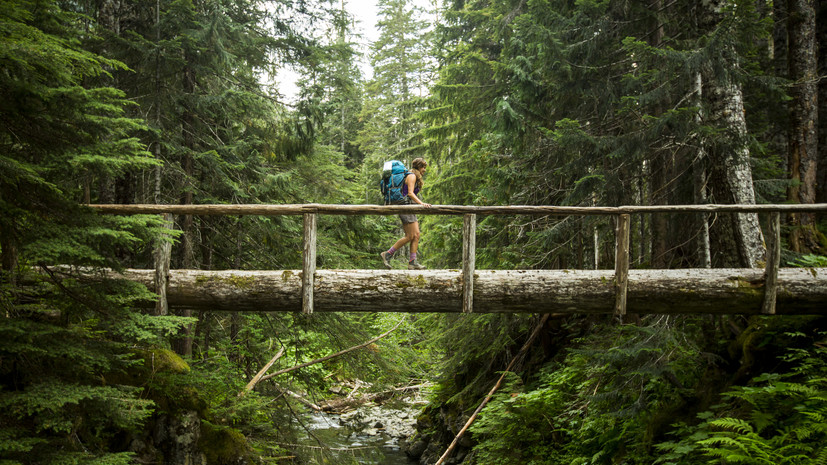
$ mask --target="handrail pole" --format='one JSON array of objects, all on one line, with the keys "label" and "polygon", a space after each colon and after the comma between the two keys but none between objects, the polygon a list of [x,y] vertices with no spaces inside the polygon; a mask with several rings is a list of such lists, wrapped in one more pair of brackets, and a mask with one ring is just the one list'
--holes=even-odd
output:
[{"label": "handrail pole", "polygon": [[615,291],[616,297],[614,313],[621,318],[626,314],[627,293],[630,258],[630,214],[621,214],[616,217],[617,222],[616,229],[615,270]]},{"label": "handrail pole", "polygon": [[767,239],[767,251],[765,277],[765,289],[762,307],[762,314],[776,314],[776,305],[778,285],[778,271],[780,266],[781,252],[780,217],[780,212],[774,212],[770,214],[769,223],[769,233]]},{"label": "handrail pole", "polygon": [[463,302],[462,309],[463,313],[473,313],[473,296],[475,265],[475,250],[476,228],[476,214],[467,214],[464,216],[463,229],[463,272],[462,276],[463,288]]},{"label": "handrail pole", "polygon": [[102,205],[86,205],[100,213],[113,214],[151,214],[166,213],[200,215],[259,215],[263,216],[298,215],[309,213],[340,215],[394,215],[402,213],[409,213],[427,215],[463,215],[467,214],[490,215],[607,215],[650,213],[688,213],[692,212],[713,213],[766,213],[776,211],[788,213],[795,212],[827,212],[827,203],[819,204],[771,204],[729,205],[713,204],[593,207],[560,206],[544,205],[540,206],[520,205],[497,206],[434,205],[429,208],[417,205],[391,205],[387,206],[375,205],[307,204],[211,204],[177,205],[143,204],[121,205],[108,204]]},{"label": "handrail pole", "polygon": [[303,217],[303,257],[302,280],[302,312],[309,315],[313,313],[313,302],[315,278],[316,266],[316,247],[317,225],[317,215],[314,213],[305,213]]}]

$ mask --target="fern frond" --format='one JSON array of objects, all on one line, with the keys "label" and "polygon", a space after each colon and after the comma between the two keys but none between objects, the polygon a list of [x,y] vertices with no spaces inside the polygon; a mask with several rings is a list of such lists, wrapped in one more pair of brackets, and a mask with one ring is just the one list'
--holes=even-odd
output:
[{"label": "fern frond", "polygon": [[711,425],[725,429],[735,431],[742,434],[749,434],[754,433],[753,427],[745,421],[737,418],[728,417],[714,420],[710,422]]}]

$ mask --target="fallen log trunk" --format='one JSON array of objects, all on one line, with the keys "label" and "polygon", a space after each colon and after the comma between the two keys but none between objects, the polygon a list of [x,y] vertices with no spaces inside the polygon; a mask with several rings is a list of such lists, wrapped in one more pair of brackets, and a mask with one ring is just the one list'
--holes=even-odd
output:
[{"label": "fallen log trunk", "polygon": [[[460,270],[316,270],[314,285],[314,312],[360,311],[367,312],[461,312],[463,290]],[[615,301],[614,272],[610,270],[476,270],[475,275],[473,312],[481,313],[613,313]],[[705,313],[726,314],[756,314],[761,312],[764,289],[763,269],[686,269],[682,270],[628,270],[627,312],[645,314]],[[222,271],[170,270],[167,297],[171,306],[233,311],[302,311],[302,272],[294,270],[272,271]],[[777,282],[777,314],[827,314],[827,268],[785,268],[779,270]],[[123,278],[141,283],[153,290],[154,271],[130,269],[121,274],[110,273],[98,278]]]}]

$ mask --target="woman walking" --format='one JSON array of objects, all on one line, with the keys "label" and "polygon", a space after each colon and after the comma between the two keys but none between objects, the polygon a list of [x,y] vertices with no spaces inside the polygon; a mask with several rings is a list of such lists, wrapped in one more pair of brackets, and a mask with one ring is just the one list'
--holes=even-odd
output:
[{"label": "woman walking", "polygon": [[[380,254],[384,265],[388,269],[392,268],[390,261],[396,251],[410,242],[410,251],[408,265],[408,269],[416,270],[426,268],[417,262],[417,252],[420,236],[420,232],[418,220],[415,214],[399,214],[401,221],[405,236],[400,239],[389,249]],[[411,165],[411,172],[405,177],[402,192],[405,198],[402,204],[419,204],[429,208],[431,204],[422,202],[418,195],[423,185],[423,177],[427,168],[427,162],[422,158],[415,158]]]}]

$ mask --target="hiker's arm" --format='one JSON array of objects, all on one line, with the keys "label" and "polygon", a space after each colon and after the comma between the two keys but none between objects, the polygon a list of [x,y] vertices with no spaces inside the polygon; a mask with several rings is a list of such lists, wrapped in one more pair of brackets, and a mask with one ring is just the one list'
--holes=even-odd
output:
[{"label": "hiker's arm", "polygon": [[412,199],[414,203],[428,207],[432,204],[424,203],[418,198],[414,192],[415,187],[416,183],[416,175],[411,174],[406,177],[405,181],[407,186],[408,197]]}]

